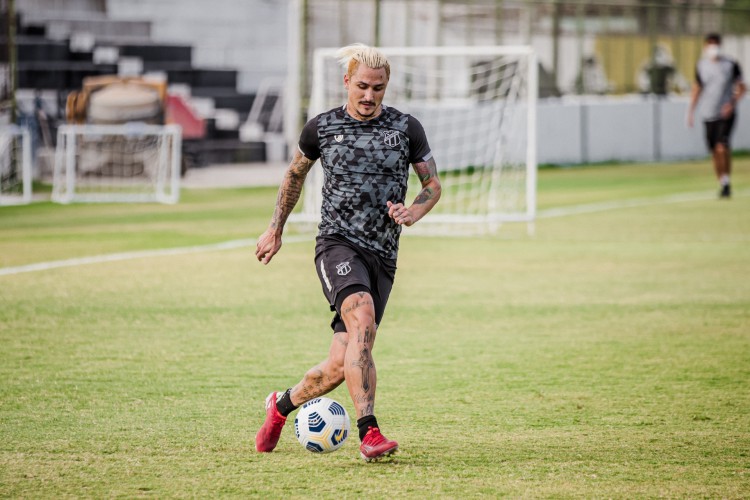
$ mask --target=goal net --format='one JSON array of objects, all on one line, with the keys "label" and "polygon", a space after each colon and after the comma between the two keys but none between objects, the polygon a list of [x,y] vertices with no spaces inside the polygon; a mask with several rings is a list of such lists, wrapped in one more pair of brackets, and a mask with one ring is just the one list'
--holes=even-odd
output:
[{"label": "goal net", "polygon": [[52,200],[60,203],[83,202],[149,202],[176,203],[179,198],[180,166],[181,162],[181,132],[179,126],[169,125],[164,126],[133,123],[122,125],[66,125],[59,127],[53,179]]},{"label": "goal net", "polygon": [[[439,171],[442,187],[442,197],[434,209],[409,231],[454,235],[494,232],[503,222],[528,222],[530,230],[535,216],[536,196],[536,136],[537,65],[534,51],[528,47],[382,47],[391,64],[391,75],[383,103],[415,116],[423,125]],[[336,49],[319,49],[315,52],[312,91],[309,117],[346,103],[347,97],[343,84],[344,69],[335,58]],[[307,180],[301,211],[292,214],[289,221],[310,224],[319,220],[323,175],[322,168],[313,168]],[[412,171],[406,202],[410,204],[422,186]]]},{"label": "goal net", "polygon": [[25,204],[31,202],[32,190],[32,162],[31,137],[28,130],[14,125],[0,126],[0,205]]}]

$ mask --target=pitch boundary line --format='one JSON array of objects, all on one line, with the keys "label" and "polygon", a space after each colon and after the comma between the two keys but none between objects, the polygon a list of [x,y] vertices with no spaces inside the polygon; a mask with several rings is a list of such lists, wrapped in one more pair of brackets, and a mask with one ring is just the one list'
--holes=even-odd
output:
[{"label": "pitch boundary line", "polygon": [[[626,208],[635,208],[648,206],[687,202],[717,200],[716,194],[707,192],[693,192],[650,198],[638,198],[586,204],[540,210],[537,214],[537,218],[551,218],[582,214],[594,213]],[[745,196],[747,191],[733,194],[736,195]]]},{"label": "pitch boundary line", "polygon": [[[227,250],[250,247],[256,243],[256,239],[240,239],[211,244],[163,249],[145,250],[98,255],[37,263],[12,267],[0,268],[0,276],[4,276],[100,263],[113,262],[145,258]],[[692,192],[653,198],[641,198],[579,205],[541,210],[537,213],[537,219],[560,217],[601,212],[619,209],[695,201],[704,201],[716,199],[716,194],[704,192]],[[312,240],[312,235],[297,235],[286,238],[285,243],[294,243]],[[734,195],[746,196],[750,191],[744,190]]]},{"label": "pitch boundary line", "polygon": [[[146,250],[97,255],[53,261],[42,262],[12,267],[0,268],[0,276],[4,276],[32,272],[100,263],[104,263],[154,257],[178,255],[235,249],[249,247],[256,243],[257,239],[239,239],[219,243],[175,248]],[[292,236],[285,239],[285,243],[296,243],[310,240],[311,236]]]}]

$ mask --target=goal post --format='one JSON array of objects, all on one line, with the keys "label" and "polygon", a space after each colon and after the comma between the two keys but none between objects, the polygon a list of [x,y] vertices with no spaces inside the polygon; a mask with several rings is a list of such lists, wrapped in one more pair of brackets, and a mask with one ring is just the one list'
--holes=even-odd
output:
[{"label": "goal post", "polygon": [[181,128],[175,125],[153,125],[142,123],[129,123],[122,125],[63,125],[58,128],[57,144],[53,180],[52,200],[59,203],[88,202],[156,202],[172,204],[179,201],[181,166]]},{"label": "goal post", "polygon": [[[536,214],[536,109],[538,90],[538,72],[536,55],[530,46],[443,46],[439,47],[380,47],[391,63],[391,74],[383,104],[415,116],[423,125],[437,165],[443,189],[441,200],[427,216],[407,231],[454,235],[494,232],[500,224],[507,222],[527,222],[531,232]],[[337,49],[316,49],[314,55],[309,118],[347,102],[343,81],[344,69],[335,58]],[[322,198],[323,171],[315,166],[308,175],[301,209],[290,216],[289,222],[308,225],[319,221]],[[412,171],[406,203],[410,203],[422,186]]]},{"label": "goal post", "polygon": [[31,202],[32,196],[32,154],[31,135],[28,129],[13,125],[0,126],[0,205],[6,205],[27,204]]}]

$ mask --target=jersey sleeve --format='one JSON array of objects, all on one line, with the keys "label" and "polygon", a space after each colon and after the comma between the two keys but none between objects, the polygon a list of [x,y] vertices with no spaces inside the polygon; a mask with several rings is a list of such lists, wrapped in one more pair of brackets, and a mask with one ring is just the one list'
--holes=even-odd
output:
[{"label": "jersey sleeve", "polygon": [[310,160],[317,160],[321,156],[317,130],[317,116],[306,123],[301,132],[298,147],[301,153]]},{"label": "jersey sleeve", "polygon": [[703,83],[700,76],[700,73],[697,66],[696,65],[695,74],[695,82],[696,82],[698,86],[703,87]]},{"label": "jersey sleeve", "polygon": [[426,161],[432,157],[432,153],[424,130],[422,124],[414,117],[409,114],[408,121],[408,133],[410,150],[409,157],[409,163],[416,163]]}]

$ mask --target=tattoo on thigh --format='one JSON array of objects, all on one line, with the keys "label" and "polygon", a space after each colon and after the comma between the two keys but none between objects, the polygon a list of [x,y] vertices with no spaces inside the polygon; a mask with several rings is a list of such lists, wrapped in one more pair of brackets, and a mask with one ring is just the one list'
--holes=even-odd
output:
[{"label": "tattoo on thigh", "polygon": [[369,305],[373,305],[372,301],[367,300],[365,301],[359,301],[343,310],[342,312],[342,316],[344,316],[348,314],[361,307],[367,306]]}]

